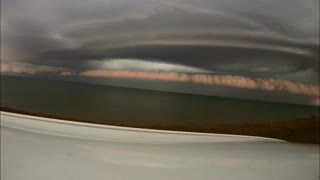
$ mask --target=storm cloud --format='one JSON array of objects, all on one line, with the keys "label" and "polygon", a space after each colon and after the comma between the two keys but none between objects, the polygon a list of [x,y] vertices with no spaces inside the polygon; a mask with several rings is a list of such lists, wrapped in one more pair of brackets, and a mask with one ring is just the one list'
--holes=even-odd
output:
[{"label": "storm cloud", "polygon": [[[261,79],[275,80],[278,84],[285,84],[289,82],[318,88],[319,81],[319,0],[308,0],[304,1],[294,0],[279,1],[273,0],[201,0],[197,1],[189,0],[167,0],[163,1],[143,0],[94,1],[76,0],[3,0],[1,6],[1,73],[32,74],[49,74],[71,76],[78,76],[86,72],[103,71],[139,71],[147,73],[169,73],[206,74],[206,76],[220,76],[241,77],[254,80]],[[184,83],[196,83],[191,80]],[[287,93],[295,93],[287,89]],[[217,86],[221,84],[210,84]]]}]

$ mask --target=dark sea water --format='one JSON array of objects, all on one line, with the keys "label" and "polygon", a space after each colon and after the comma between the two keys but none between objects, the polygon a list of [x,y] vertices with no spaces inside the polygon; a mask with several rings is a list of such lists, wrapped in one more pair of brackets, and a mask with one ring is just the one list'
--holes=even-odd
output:
[{"label": "dark sea water", "polygon": [[53,116],[57,116],[91,122],[115,125],[138,126],[166,124],[215,123],[229,123],[252,122],[271,120],[284,120],[302,118],[308,118],[314,116],[319,117],[319,111],[318,107],[263,102],[215,97],[173,93],[107,86],[55,80],[7,76],[1,75],[1,106],[28,112],[43,114]]}]

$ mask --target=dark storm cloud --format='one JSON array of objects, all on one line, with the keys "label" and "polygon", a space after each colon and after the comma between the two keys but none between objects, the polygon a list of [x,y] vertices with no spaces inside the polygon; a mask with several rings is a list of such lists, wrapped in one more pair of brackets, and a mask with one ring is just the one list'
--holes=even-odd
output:
[{"label": "dark storm cloud", "polygon": [[7,41],[8,43],[6,45],[16,49],[22,49],[28,52],[35,52],[38,54],[39,49],[45,50],[49,50],[52,48],[56,48],[60,46],[58,45],[63,45],[57,41],[55,41],[50,38],[43,36],[44,37],[38,36],[24,36],[20,37],[18,36],[16,37],[4,37],[4,41]]},{"label": "dark storm cloud", "polygon": [[[71,49],[55,49],[41,53],[39,60],[44,59],[60,61],[75,61],[76,66],[86,60],[105,60],[117,58],[126,58],[182,64],[210,70],[236,74],[244,74],[253,76],[289,73],[311,69],[318,72],[317,48],[319,43],[295,38],[294,31],[290,34],[275,28],[288,27],[288,23],[279,25],[280,20],[257,15],[252,18],[244,16],[238,16],[215,10],[209,11],[202,9],[185,6],[171,5],[160,6],[149,13],[122,18],[89,20],[67,25],[59,29],[56,33],[59,38],[72,44],[78,44],[82,47]],[[239,64],[248,64],[250,67],[239,67]],[[254,69],[260,66],[264,66],[259,69]],[[265,71],[260,72],[261,68]]]},{"label": "dark storm cloud", "polygon": [[[142,45],[138,46],[133,46],[117,48],[105,49],[97,51],[85,49],[65,49],[49,51],[41,54],[40,59],[46,59],[50,60],[55,59],[60,59],[61,63],[68,61],[75,61],[75,63],[79,63],[79,61],[94,60],[117,59],[137,59],[155,61],[159,61],[171,63],[176,63],[216,71],[216,70],[237,73],[260,73],[259,70],[253,68],[269,68],[264,71],[264,73],[277,73],[281,74],[286,73],[301,71],[308,69],[319,71],[319,67],[316,65],[317,61],[315,61],[313,55],[308,56],[285,52],[280,52],[269,50],[252,48],[226,47],[197,45]],[[241,63],[254,69],[239,66]]]},{"label": "dark storm cloud", "polygon": [[[237,6],[218,1],[214,3],[206,1],[194,4],[182,3],[178,1],[173,1],[158,3],[151,1],[137,1],[133,3],[129,1],[120,1],[116,3],[112,1],[100,1],[92,2],[80,1],[76,3],[70,0],[57,2],[32,0],[20,1],[4,2],[4,27],[13,37],[3,41],[4,46],[11,44],[20,51],[36,50],[40,58],[53,57],[58,61],[78,58],[79,60],[102,59],[118,55],[127,57],[134,56],[160,60],[179,61],[176,63],[184,63],[181,59],[192,59],[200,64],[212,57],[216,61],[224,61],[231,58],[220,58],[234,51],[234,58],[243,55],[247,58],[246,48],[234,46],[229,48],[214,46],[209,48],[204,44],[196,41],[209,41],[219,43],[227,40],[229,44],[236,43],[253,43],[252,47],[258,45],[279,46],[313,52],[318,46],[317,35],[311,32],[314,27],[302,31],[294,26],[299,23],[298,18],[295,22],[289,21],[283,22],[291,13],[282,13],[278,8],[273,12],[271,7],[266,16],[265,10],[257,11],[249,6],[259,8],[255,6],[269,4],[263,1],[242,4],[234,2]],[[185,58],[181,52],[185,48],[189,51],[188,47],[184,47],[184,42],[180,42],[182,48],[170,45],[174,42],[188,40],[190,47],[194,49],[194,53],[188,52]],[[267,50],[261,55],[272,57],[274,52],[277,57],[279,53]],[[305,12],[304,17],[309,17],[313,12],[306,12],[302,5],[298,10]],[[155,49],[158,40],[162,40],[159,51]],[[257,53],[251,53],[252,58],[258,59]],[[309,20],[309,24],[314,25],[314,18]],[[295,49],[292,49],[290,57],[295,55]],[[119,47],[112,49],[106,47],[119,45]],[[168,51],[168,57],[164,57],[164,51]],[[298,38],[303,35],[310,38]],[[284,6],[281,2],[276,6]],[[128,47],[128,43],[136,47]],[[152,45],[142,45],[147,42]],[[27,13],[18,13],[23,10]],[[302,55],[301,62],[305,59]],[[314,4],[311,0],[308,4]],[[156,55],[150,55],[153,51]],[[264,47],[257,50],[262,51]],[[278,28],[287,30],[279,30]],[[286,31],[290,31],[289,35]]]},{"label": "dark storm cloud", "polygon": [[81,48],[77,48],[79,49],[63,49],[51,50],[40,54],[39,58],[41,59],[56,60],[63,62],[66,61],[81,61],[93,59],[100,59],[104,57],[106,55],[104,55],[100,52],[94,52],[93,50]]},{"label": "dark storm cloud", "polygon": [[3,0],[1,6],[1,60],[9,68],[1,68],[5,70],[19,72],[51,72],[67,74],[73,74],[93,70],[105,69],[109,70],[113,68],[117,69],[147,71],[152,70],[161,71],[180,70],[187,73],[202,72],[217,73],[227,75],[237,75],[250,78],[281,79],[308,84],[318,85],[319,79],[319,0],[313,0],[300,1],[296,0],[285,1],[267,0],[167,0],[163,1],[143,0],[105,0],[101,1],[73,0]]}]

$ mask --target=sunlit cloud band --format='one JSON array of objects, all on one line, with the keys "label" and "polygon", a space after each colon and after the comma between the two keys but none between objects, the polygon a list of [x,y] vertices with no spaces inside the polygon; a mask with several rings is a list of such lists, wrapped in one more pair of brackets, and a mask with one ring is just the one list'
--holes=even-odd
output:
[{"label": "sunlit cloud band", "polygon": [[204,84],[211,85],[219,85],[240,88],[252,89],[256,89],[268,91],[277,91],[303,95],[310,96],[320,96],[320,90],[319,86],[292,82],[287,80],[272,79],[250,78],[242,76],[226,75],[199,74],[194,74],[171,72],[159,72],[139,71],[117,70],[90,70],[79,73],[80,76],[93,77],[119,78],[131,79],[152,80],[166,81],[181,82],[188,82]]},{"label": "sunlit cloud band", "polygon": [[63,76],[69,76],[74,74],[76,73],[67,68],[63,67],[52,66],[40,65],[35,65],[24,63],[20,63],[12,65],[10,64],[5,63],[1,63],[1,73],[5,73],[22,74],[27,74],[32,75],[44,73],[53,74],[57,74]]}]

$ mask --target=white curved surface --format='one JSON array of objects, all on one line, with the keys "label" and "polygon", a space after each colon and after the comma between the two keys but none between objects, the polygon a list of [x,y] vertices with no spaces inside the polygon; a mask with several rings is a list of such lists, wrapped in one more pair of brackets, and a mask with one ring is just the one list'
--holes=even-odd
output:
[{"label": "white curved surface", "polygon": [[99,179],[123,180],[127,179],[134,180],[182,179],[187,180],[201,179],[205,180],[219,179],[217,180],[228,179],[246,180],[255,179],[281,179],[314,180],[319,179],[319,145],[304,145],[289,143],[273,139],[244,136],[218,135],[214,134],[179,132],[139,129],[81,123],[1,112],[1,180],[8,180],[57,180],[76,180]]}]

